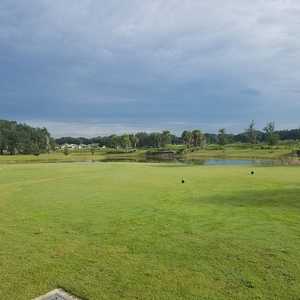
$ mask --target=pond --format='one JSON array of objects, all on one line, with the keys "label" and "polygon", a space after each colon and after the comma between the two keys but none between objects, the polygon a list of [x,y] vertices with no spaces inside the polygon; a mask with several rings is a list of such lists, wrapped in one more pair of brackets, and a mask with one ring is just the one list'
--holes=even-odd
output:
[{"label": "pond", "polygon": [[[192,165],[223,166],[277,166],[300,165],[300,159],[291,157],[289,157],[278,159],[266,159],[244,158],[224,158],[217,157],[192,159],[188,159],[183,157],[179,157],[170,159],[166,159],[150,157],[144,157],[142,156],[138,157],[122,156],[124,157],[116,156],[112,156],[108,157],[104,157],[96,159],[91,159],[87,157],[79,158],[81,157],[70,157],[70,160],[52,159],[36,159],[32,160],[28,159],[24,160],[20,159],[10,160],[3,162],[11,164],[20,163],[80,163],[78,162],[86,163],[95,163],[118,162],[124,162],[147,163],[166,163],[182,165]],[[0,163],[1,166],[1,160]]]},{"label": "pond", "polygon": [[188,164],[195,165],[228,166],[237,166],[241,165],[258,166],[265,166],[284,165],[288,165],[291,163],[287,160],[283,160],[261,159],[222,159],[218,158],[198,159],[156,159],[150,158],[152,159],[142,158],[130,158],[111,158],[98,161],[101,162],[137,162],[146,163],[144,162],[153,163],[169,163]]}]

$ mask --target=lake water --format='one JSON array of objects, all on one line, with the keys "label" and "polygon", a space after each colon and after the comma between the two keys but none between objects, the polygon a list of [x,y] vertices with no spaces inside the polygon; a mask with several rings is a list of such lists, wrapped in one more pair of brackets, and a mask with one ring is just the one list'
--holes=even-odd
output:
[{"label": "lake water", "polygon": [[133,158],[135,159],[126,158],[122,159],[121,157],[117,159],[105,159],[100,161],[105,162],[137,162],[160,163],[169,163],[188,164],[195,165],[228,166],[236,166],[240,165],[259,166],[264,166],[283,165],[287,165],[289,162],[281,160],[261,159],[205,159],[176,159],[172,160],[158,159],[149,159],[145,158],[139,159]]},{"label": "lake water", "polygon": [[185,161],[185,163],[190,163],[200,165],[248,165],[260,165],[269,166],[277,164],[283,164],[279,161],[269,160],[263,160],[243,159],[207,159],[205,160],[199,160]]}]

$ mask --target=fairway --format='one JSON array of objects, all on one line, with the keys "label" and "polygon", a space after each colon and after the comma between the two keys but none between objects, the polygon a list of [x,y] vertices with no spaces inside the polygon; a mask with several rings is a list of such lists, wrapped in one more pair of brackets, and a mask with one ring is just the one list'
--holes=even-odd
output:
[{"label": "fairway", "polygon": [[280,299],[300,299],[300,167],[257,167],[254,175],[249,175],[253,168],[244,166],[234,167],[192,166],[169,164],[115,163],[46,163],[42,164],[1,164],[0,170],[0,300],[28,300],[60,287],[84,299]]}]

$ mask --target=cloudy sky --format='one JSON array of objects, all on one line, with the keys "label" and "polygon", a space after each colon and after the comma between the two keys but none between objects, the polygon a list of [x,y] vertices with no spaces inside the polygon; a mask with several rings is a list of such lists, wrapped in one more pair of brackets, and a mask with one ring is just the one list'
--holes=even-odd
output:
[{"label": "cloudy sky", "polygon": [[0,118],[25,121],[31,124],[47,126],[54,136],[71,135],[77,136],[84,135],[89,136],[132,131],[169,129],[178,132],[184,129],[198,128],[213,132],[222,126],[234,132],[244,129],[253,118],[260,128],[268,121],[275,121],[279,128],[300,127],[300,0],[142,0],[58,0],[0,0]]}]

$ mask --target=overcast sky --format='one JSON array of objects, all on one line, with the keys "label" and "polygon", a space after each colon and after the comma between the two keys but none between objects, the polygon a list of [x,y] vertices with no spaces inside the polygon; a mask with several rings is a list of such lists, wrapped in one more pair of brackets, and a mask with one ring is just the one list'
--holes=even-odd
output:
[{"label": "overcast sky", "polygon": [[299,0],[130,0],[58,0],[0,0],[0,118],[17,120],[48,127],[54,136],[72,135],[77,136],[87,136],[143,130],[148,131],[166,129],[178,132],[184,129],[199,128],[212,133],[222,126],[233,132],[243,130],[253,118],[260,129],[268,121],[275,121],[278,128],[300,127],[300,4]]}]

